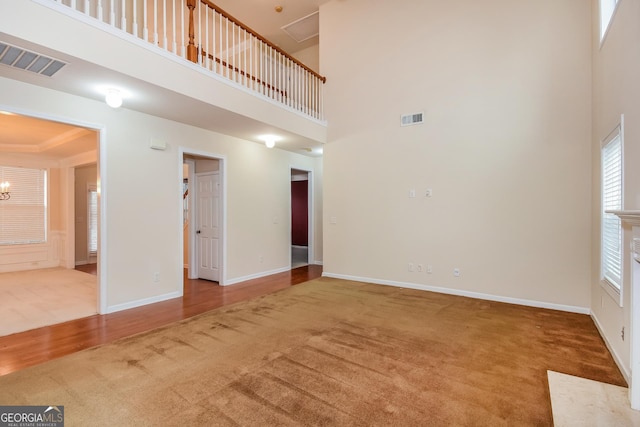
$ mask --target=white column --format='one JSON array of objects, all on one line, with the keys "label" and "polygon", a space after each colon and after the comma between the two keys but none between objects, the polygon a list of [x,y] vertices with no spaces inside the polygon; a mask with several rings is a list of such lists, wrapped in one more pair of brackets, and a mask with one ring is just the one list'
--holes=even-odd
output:
[{"label": "white column", "polygon": [[[629,387],[629,396],[631,408],[636,410],[640,410],[640,260],[640,243],[635,248],[631,248],[629,258],[631,263],[630,294],[631,303],[630,312],[630,347],[631,351],[630,358],[630,372],[631,377]],[[632,225],[633,239],[640,239],[640,211],[613,211],[613,213],[620,217],[623,222]]]}]

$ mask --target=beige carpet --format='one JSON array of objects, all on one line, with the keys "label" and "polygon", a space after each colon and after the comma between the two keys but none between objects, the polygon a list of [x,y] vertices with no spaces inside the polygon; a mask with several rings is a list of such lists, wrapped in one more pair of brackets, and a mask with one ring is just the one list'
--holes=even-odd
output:
[{"label": "beige carpet", "polygon": [[0,273],[0,336],[6,335],[89,316],[97,313],[97,278],[93,275],[74,270],[61,268],[55,268],[18,272]]},{"label": "beige carpet", "polygon": [[621,385],[625,383],[588,316],[411,290],[322,278],[265,296],[209,312],[175,324],[0,377],[0,404],[6,404],[65,405],[66,426],[188,426],[287,425],[368,426],[477,425],[482,426],[553,425],[547,378],[548,369]]}]

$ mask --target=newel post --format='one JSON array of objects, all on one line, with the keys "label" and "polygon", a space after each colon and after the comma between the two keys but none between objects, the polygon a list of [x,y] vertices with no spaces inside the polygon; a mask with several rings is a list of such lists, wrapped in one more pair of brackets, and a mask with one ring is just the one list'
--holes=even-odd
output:
[{"label": "newel post", "polygon": [[194,10],[196,6],[196,0],[187,0],[186,3],[189,10],[189,40],[187,48],[187,59],[195,63],[199,62],[198,61],[197,54],[197,49],[194,42],[195,38],[194,23]]}]

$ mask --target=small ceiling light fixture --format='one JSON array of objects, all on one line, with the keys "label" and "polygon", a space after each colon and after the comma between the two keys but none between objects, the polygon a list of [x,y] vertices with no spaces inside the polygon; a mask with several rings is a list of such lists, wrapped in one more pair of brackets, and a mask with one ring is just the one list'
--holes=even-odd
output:
[{"label": "small ceiling light fixture", "polygon": [[109,88],[106,92],[105,101],[107,105],[113,108],[118,108],[122,105],[123,101],[121,92],[117,89]]},{"label": "small ceiling light fixture", "polygon": [[264,135],[258,138],[264,141],[266,147],[269,148],[273,148],[275,145],[276,141],[280,140],[277,136],[273,135]]}]

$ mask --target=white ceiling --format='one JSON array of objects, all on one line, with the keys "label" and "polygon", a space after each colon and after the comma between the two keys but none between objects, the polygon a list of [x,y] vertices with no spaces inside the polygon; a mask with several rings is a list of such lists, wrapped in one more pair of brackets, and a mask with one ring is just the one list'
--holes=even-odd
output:
[{"label": "white ceiling", "polygon": [[[150,94],[145,105],[128,105],[129,108],[164,117],[167,111],[155,111],[153,106],[164,105],[181,105],[185,108],[174,108],[173,111],[200,111],[206,119],[208,129],[250,140],[249,135],[277,133],[282,134],[281,130],[271,128],[263,124],[248,122],[241,117],[209,105],[189,105],[194,100],[188,100],[171,91],[138,81],[75,58],[61,56],[59,52],[52,52],[41,46],[31,46],[0,32],[0,40],[55,57],[74,64],[59,75],[66,78],[44,79],[35,74],[0,66],[0,76],[6,77],[86,97],[95,98],[95,94],[88,93],[86,79],[101,76],[107,81],[121,81],[123,87],[144,87],[145,93]],[[14,115],[0,114],[0,153],[37,153],[52,158],[64,158],[96,148],[94,132],[64,124]],[[300,43],[296,42],[280,28],[318,10],[319,5],[330,0],[285,0],[272,2],[263,0],[214,0],[216,4],[231,15],[290,54],[319,43],[317,36]],[[287,146],[279,145],[279,148],[308,155],[319,155],[308,149],[321,147],[319,143],[292,135],[283,135],[294,142]],[[198,117],[166,117],[172,119],[199,126]],[[276,12],[275,6],[282,6],[282,12]],[[216,122],[212,122],[211,117],[217,117]]]},{"label": "white ceiling", "polygon": [[[319,5],[329,2],[328,0],[213,0],[214,3],[261,35],[287,52],[291,54],[319,43],[318,37],[314,37],[299,44],[288,35],[280,28],[319,10]],[[282,6],[282,12],[278,13],[275,10],[276,6]]]},{"label": "white ceiling", "polygon": [[29,153],[53,159],[64,159],[80,153],[96,150],[97,137],[96,132],[70,125],[44,120],[13,114],[1,113],[0,118],[0,152],[17,153]]}]

